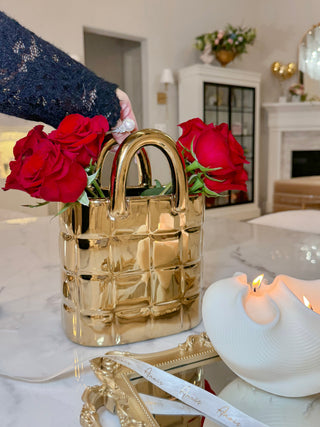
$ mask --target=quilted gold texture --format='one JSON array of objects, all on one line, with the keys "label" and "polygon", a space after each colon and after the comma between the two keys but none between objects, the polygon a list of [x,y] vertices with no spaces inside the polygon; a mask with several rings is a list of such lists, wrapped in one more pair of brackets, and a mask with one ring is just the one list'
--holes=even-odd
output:
[{"label": "quilted gold texture", "polygon": [[112,222],[109,217],[109,204],[100,202],[97,206],[76,206],[66,211],[61,217],[60,245],[63,269],[63,323],[67,336],[73,341],[86,345],[111,345],[147,339],[179,332],[196,326],[200,320],[200,300],[202,240],[202,207],[201,196],[191,197],[188,202],[188,217],[193,227],[186,226],[185,213],[172,215],[164,210],[164,206],[169,206],[170,196],[158,196],[150,202],[150,197],[128,199],[129,211],[134,211],[137,219],[145,216],[142,212],[147,213],[146,218],[136,224],[131,220],[118,218]]},{"label": "quilted gold texture", "polygon": [[[195,327],[201,320],[200,300],[201,278],[202,230],[204,201],[202,194],[188,197],[186,178],[182,162],[176,150],[174,141],[160,131],[147,130],[131,135],[119,149],[118,162],[113,164],[110,196],[103,199],[91,199],[88,207],[76,204],[60,214],[60,246],[63,290],[62,321],[66,334],[71,340],[80,344],[94,346],[106,346],[143,340],[172,334]],[[142,188],[151,181],[147,163],[139,166],[145,175],[137,188],[130,187],[130,196],[126,195],[125,179],[132,155],[146,145],[154,145],[166,153],[172,172],[172,178],[175,185],[173,195],[139,196]]]}]

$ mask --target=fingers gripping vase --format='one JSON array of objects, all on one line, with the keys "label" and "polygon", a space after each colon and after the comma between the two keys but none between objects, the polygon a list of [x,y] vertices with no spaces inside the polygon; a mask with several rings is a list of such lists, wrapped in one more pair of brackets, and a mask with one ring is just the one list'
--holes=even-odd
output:
[{"label": "fingers gripping vase", "polygon": [[[65,332],[69,339],[79,344],[93,346],[107,346],[138,341],[172,334],[195,327],[201,321],[200,298],[203,208],[203,195],[187,196],[187,181],[182,161],[171,138],[157,130],[143,130],[130,135],[119,148],[112,165],[110,192],[106,192],[106,199],[91,199],[88,207],[78,204],[64,212],[60,218],[60,245],[62,260],[63,297],[62,306],[62,321]],[[174,190],[172,195],[140,196],[141,191],[151,182],[151,174],[143,146],[156,146],[164,153],[170,165]],[[139,151],[140,185],[126,189],[126,180],[131,159]],[[107,146],[102,154],[109,150]]]}]

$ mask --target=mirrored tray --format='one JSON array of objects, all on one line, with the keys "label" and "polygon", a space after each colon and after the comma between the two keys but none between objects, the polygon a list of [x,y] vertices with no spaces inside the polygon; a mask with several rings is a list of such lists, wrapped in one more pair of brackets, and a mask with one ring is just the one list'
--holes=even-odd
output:
[{"label": "mirrored tray", "polygon": [[[170,350],[149,354],[134,354],[135,358],[146,362],[167,371],[203,388],[205,378],[216,394],[226,402],[270,427],[318,427],[320,416],[320,394],[296,398],[289,398],[270,394],[247,383],[236,376],[224,363],[214,349],[206,334],[190,335],[185,342]],[[116,414],[119,420],[116,424],[125,427],[200,427],[204,421],[203,427],[215,427],[218,425],[207,418],[203,420],[201,416],[193,415],[153,415],[148,409],[142,398],[142,394],[167,399],[165,405],[170,405],[174,398],[150,383],[135,372],[112,361],[108,356],[114,354],[129,355],[133,353],[115,351],[91,360],[91,368],[102,383],[99,385],[87,387],[82,396],[84,403],[80,419],[82,427],[101,427],[109,425],[109,415]]]},{"label": "mirrored tray", "polygon": [[[142,399],[140,393],[172,400],[171,396],[150,383],[132,370],[120,365],[108,358],[108,354],[132,355],[132,353],[114,351],[90,361],[94,373],[103,384],[95,386],[87,387],[82,396],[84,403],[80,418],[81,426],[86,427],[101,427],[99,416],[99,409],[103,408],[118,415],[121,426],[158,427],[181,426],[200,427],[202,416],[188,415],[152,415]],[[193,335],[188,337],[185,343],[179,345],[175,348],[160,352],[141,355],[134,355],[136,359],[144,361],[201,387],[204,387],[204,380],[203,367],[216,361],[221,360],[205,333],[199,335]]]}]

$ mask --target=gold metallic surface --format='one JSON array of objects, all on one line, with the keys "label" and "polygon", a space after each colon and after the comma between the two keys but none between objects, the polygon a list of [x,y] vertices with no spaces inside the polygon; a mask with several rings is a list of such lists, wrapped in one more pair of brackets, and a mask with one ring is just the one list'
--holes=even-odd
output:
[{"label": "gold metallic surface", "polygon": [[215,51],[215,54],[216,58],[220,63],[223,67],[227,65],[230,62],[236,57],[236,53],[232,51],[224,50],[218,50],[220,51]]},{"label": "gold metallic surface", "polygon": [[167,103],[167,93],[165,92],[158,92],[157,95],[157,104],[162,105],[166,105]]},{"label": "gold metallic surface", "polygon": [[[138,168],[139,186],[148,187],[152,186],[152,181],[151,166],[146,152],[143,148],[136,153],[137,160],[136,163]],[[100,178],[100,185],[101,183],[101,175],[103,168],[103,164],[105,160],[106,155],[110,152],[113,147],[119,144],[113,139],[109,139],[103,147],[99,157],[97,161],[98,179]],[[104,185],[103,184],[99,186],[104,190],[109,190],[109,187]]]},{"label": "gold metallic surface", "polygon": [[275,75],[278,79],[283,80],[285,80],[290,78],[296,73],[297,69],[297,67],[295,63],[290,63],[286,65],[281,63],[278,60],[271,65],[271,70],[274,76]]},{"label": "gold metallic surface", "polygon": [[[107,346],[144,340],[176,333],[196,326],[201,321],[200,293],[201,283],[202,233],[204,199],[202,195],[187,197],[183,165],[177,153],[167,141],[168,136],[148,130],[137,132],[136,136],[127,138],[124,148],[116,160],[115,179],[120,181],[112,186],[111,196],[104,199],[91,199],[89,207],[78,204],[70,208],[60,215],[60,246],[63,290],[62,307],[62,323],[67,337],[78,344],[93,346]],[[171,195],[153,196],[125,195],[125,179],[130,161],[135,152],[151,142],[165,151],[169,157],[173,171],[175,193]],[[111,208],[113,199],[115,208]]]},{"label": "gold metallic surface", "polygon": [[111,199],[111,212],[112,216],[121,216],[127,214],[127,210],[125,196],[126,181],[131,161],[135,153],[146,146],[151,146],[158,147],[165,155],[169,163],[171,171],[173,187],[175,190],[174,206],[177,211],[183,211],[186,207],[186,200],[188,196],[187,178],[184,170],[184,166],[177,150],[175,142],[168,136],[162,132],[154,129],[148,129],[136,132],[128,136],[124,144],[121,145],[114,160],[112,171],[112,175],[110,195]]},{"label": "gold metallic surface", "polygon": [[[81,427],[101,427],[99,419],[98,410],[103,407],[118,416],[122,427],[130,427],[134,426],[145,427],[167,427],[172,426],[199,427],[201,423],[201,416],[152,416],[138,394],[143,393],[162,398],[173,398],[141,377],[131,370],[112,361],[108,358],[108,354],[114,354],[115,352],[109,352],[105,356],[96,358],[91,361],[91,367],[102,384],[95,386],[87,387],[82,396],[84,403],[80,418]],[[144,355],[138,354],[134,355],[135,358],[146,362],[180,377],[199,386],[203,386],[203,373],[202,368],[208,364],[221,359],[214,349],[206,334],[197,335],[189,336],[186,342],[173,349]],[[116,352],[118,354],[131,355],[131,353]]]}]

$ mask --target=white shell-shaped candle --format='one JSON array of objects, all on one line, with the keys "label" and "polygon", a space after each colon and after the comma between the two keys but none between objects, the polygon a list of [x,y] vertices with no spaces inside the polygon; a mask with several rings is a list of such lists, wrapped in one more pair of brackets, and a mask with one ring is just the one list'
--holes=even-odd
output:
[{"label": "white shell-shaped candle", "polygon": [[[203,319],[206,331],[213,345],[225,363],[240,377],[249,383],[268,392],[289,397],[306,396],[320,392],[320,314],[320,280],[310,281],[299,280],[285,275],[278,275],[270,286],[263,283],[258,289],[254,290],[247,282],[246,274],[238,274],[233,277],[216,282],[207,289],[203,301]],[[310,301],[312,309],[303,304],[303,295]]]}]

